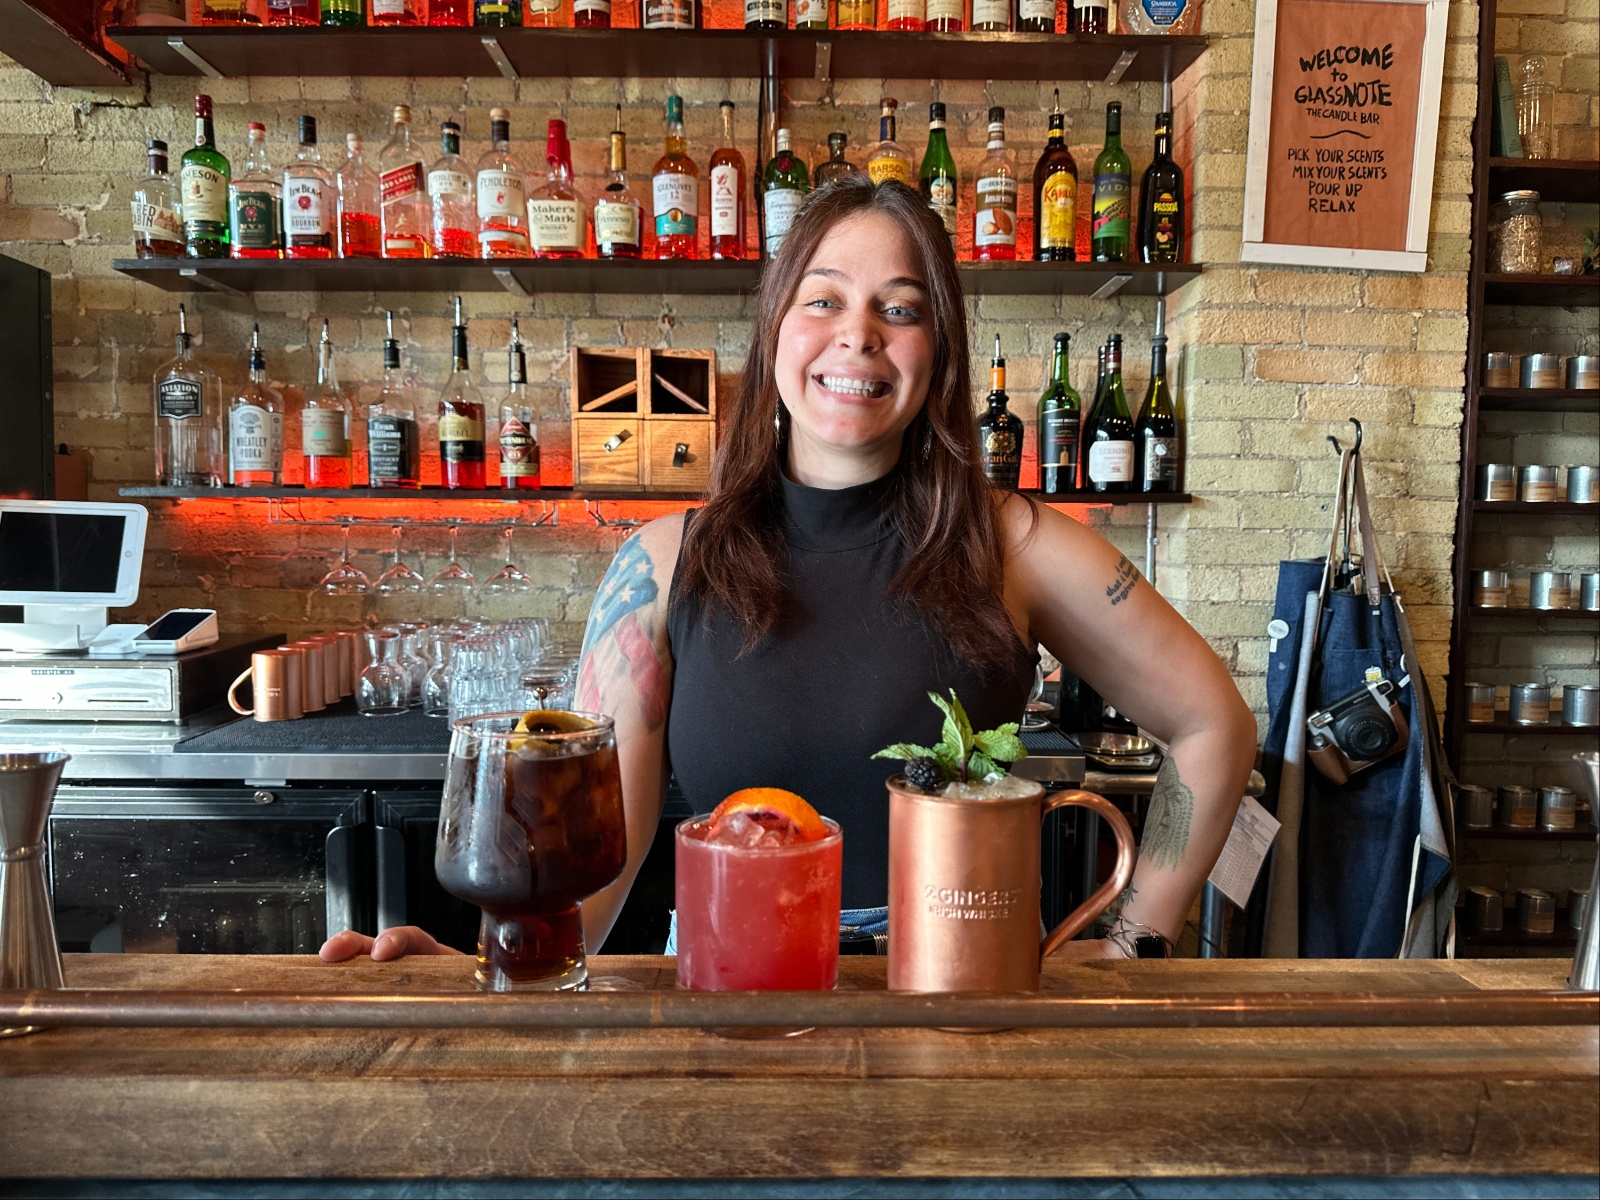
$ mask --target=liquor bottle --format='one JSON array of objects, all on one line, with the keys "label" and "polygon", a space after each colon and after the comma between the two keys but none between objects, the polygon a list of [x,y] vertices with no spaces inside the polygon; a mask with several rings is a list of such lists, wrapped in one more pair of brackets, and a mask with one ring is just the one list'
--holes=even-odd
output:
[{"label": "liquor bottle", "polygon": [[187,329],[185,305],[180,304],[175,358],[163,364],[154,374],[152,385],[155,405],[155,461],[157,482],[163,486],[215,486],[220,482],[218,468],[221,431],[217,422],[221,399],[221,378],[194,358],[192,337]]},{"label": "liquor bottle", "polygon": [[465,27],[472,25],[472,12],[473,0],[428,0],[427,6],[428,24],[435,27]]},{"label": "liquor bottle", "polygon": [[259,324],[253,328],[248,361],[248,381],[230,397],[228,409],[228,483],[234,487],[279,486],[282,480],[284,401],[282,395],[268,384],[264,355],[260,347]]},{"label": "liquor bottle", "polygon": [[925,14],[925,29],[932,32],[961,32],[965,30],[965,0],[924,0]]},{"label": "liquor bottle", "polygon": [[611,28],[611,0],[573,0],[573,27],[578,28]]},{"label": "liquor bottle", "polygon": [[1056,0],[1017,0],[1017,29],[1022,32],[1043,33],[1054,33],[1056,29]]},{"label": "liquor bottle", "polygon": [[1035,219],[1034,261],[1075,262],[1078,170],[1065,139],[1065,119],[1060,109],[1059,92],[1057,88],[1049,123],[1047,145],[1037,161],[1034,172],[1033,195]]},{"label": "liquor bottle", "polygon": [[393,314],[386,312],[386,336],[383,347],[383,379],[378,395],[366,408],[368,456],[368,486],[376,488],[416,488],[420,483],[419,464],[420,437],[415,405],[402,375],[400,347],[393,330]]},{"label": "liquor bottle", "polygon": [[1011,0],[972,0],[972,29],[976,32],[1006,32],[1012,29],[1013,14]]},{"label": "liquor bottle", "polygon": [[[391,137],[380,152],[379,165],[383,257],[388,258],[424,258],[431,254],[431,210],[425,187],[425,173],[422,156],[411,146],[410,107],[399,104],[393,108]],[[441,0],[432,0],[436,7]]]},{"label": "liquor bottle", "polygon": [[477,218],[474,210],[472,181],[460,154],[460,126],[452,120],[441,124],[441,155],[430,167],[427,178],[427,189],[431,211],[431,244],[434,256],[471,258],[477,255]]},{"label": "liquor bottle", "polygon": [[895,99],[886,97],[881,101],[880,122],[880,141],[867,161],[867,173],[872,183],[878,184],[892,178],[908,185],[911,178],[911,166],[909,154],[896,142],[896,119],[897,103]]},{"label": "liquor bottle", "polygon": [[244,259],[283,258],[282,207],[282,179],[268,161],[265,142],[265,125],[251,121],[247,126],[247,150],[241,173],[229,182],[229,197],[231,257]]},{"label": "liquor bottle", "polygon": [[530,254],[529,214],[523,165],[510,151],[508,110],[496,107],[490,111],[491,146],[478,160],[475,183],[477,206],[479,253],[482,258],[523,258]]},{"label": "liquor bottle", "polygon": [[828,160],[818,165],[815,172],[815,182],[817,189],[861,173],[861,168],[845,158],[847,146],[847,133],[840,131],[829,133],[827,140],[829,155]]},{"label": "liquor bottle", "polygon": [[478,389],[471,379],[468,355],[467,326],[461,315],[460,296],[455,298],[455,318],[452,336],[452,372],[440,396],[438,422],[442,482],[445,487],[455,489],[481,489],[485,487],[485,407]]},{"label": "liquor bottle", "polygon": [[887,29],[897,31],[922,31],[925,27],[926,0],[888,0],[887,13]]},{"label": "liquor bottle", "polygon": [[380,187],[378,175],[365,164],[363,139],[357,134],[346,134],[347,159],[336,175],[338,199],[338,251],[341,258],[377,258],[381,255],[382,240],[379,215],[380,203]]},{"label": "liquor bottle", "polygon": [[1001,357],[999,336],[996,334],[991,373],[991,391],[987,398],[988,408],[979,421],[980,456],[983,472],[992,484],[998,487],[1015,490],[1019,484],[1023,437],[1023,424],[1008,408],[1009,398],[1005,390],[1006,376],[1005,358]]},{"label": "liquor bottle", "polygon": [[208,26],[225,25],[258,24],[260,20],[257,10],[259,6],[255,0],[196,0],[194,7],[196,24]]},{"label": "liquor bottle", "polygon": [[1166,375],[1167,338],[1163,333],[1153,337],[1151,375],[1146,395],[1134,426],[1134,443],[1137,450],[1139,490],[1148,493],[1177,493],[1183,458],[1176,416]]},{"label": "liquor bottle", "polygon": [[333,176],[322,163],[317,145],[316,119],[303,114],[299,119],[299,148],[294,162],[288,165],[284,173],[283,223],[284,227],[284,253],[287,258],[330,258],[334,254],[337,205],[337,186]]},{"label": "liquor bottle", "polygon": [[168,149],[165,140],[153,139],[147,142],[147,160],[145,172],[135,176],[131,201],[134,248],[137,257],[181,257],[184,253],[184,238],[180,204],[176,185],[168,171]]},{"label": "liquor bottle", "polygon": [[574,185],[570,150],[565,121],[551,118],[547,128],[547,181],[529,196],[527,207],[531,248],[537,258],[583,258],[586,240],[585,206]]},{"label": "liquor bottle", "polygon": [[522,0],[474,0],[474,24],[480,27],[520,27],[522,23]]},{"label": "liquor bottle", "polygon": [[876,28],[876,0],[836,0],[836,28],[843,30],[872,30]]},{"label": "liquor bottle", "polygon": [[657,259],[694,259],[698,257],[697,239],[698,169],[686,152],[681,96],[671,95],[666,100],[666,131],[664,154],[655,164],[652,180]]},{"label": "liquor bottle", "polygon": [[265,23],[270,26],[315,26],[320,24],[320,0],[267,0]]},{"label": "liquor bottle", "polygon": [[710,217],[710,256],[714,259],[741,259],[745,258],[747,174],[742,154],[736,149],[734,133],[735,104],[725,99],[719,106],[723,130],[721,144],[708,161]]},{"label": "liquor bottle", "polygon": [[1117,14],[1121,33],[1137,35],[1179,35],[1199,32],[1201,0],[1169,0],[1165,3],[1147,5],[1145,0],[1119,0]]},{"label": "liquor bottle", "polygon": [[184,225],[185,253],[188,258],[227,258],[230,251],[228,208],[230,169],[228,161],[215,147],[211,96],[201,94],[195,97],[196,136],[194,146],[183,154],[180,165],[180,186]]},{"label": "liquor bottle", "polygon": [[[321,0],[321,25],[327,27],[360,27],[365,25],[365,14],[363,0]],[[348,486],[344,485],[328,485],[331,486]]]},{"label": "liquor bottle", "polygon": [[1171,158],[1172,113],[1159,113],[1156,119],[1154,158],[1144,173],[1141,185],[1139,215],[1137,232],[1140,260],[1145,263],[1176,263],[1182,261],[1185,225],[1183,176],[1181,169]]},{"label": "liquor bottle", "polygon": [[523,0],[523,26],[531,28],[561,28],[571,25],[565,10],[565,0]]},{"label": "liquor bottle", "polygon": [[346,488],[352,485],[350,429],[352,407],[349,399],[339,386],[335,369],[328,321],[324,319],[319,345],[317,384],[306,392],[300,415],[301,448],[304,459],[305,487]]},{"label": "liquor bottle", "polygon": [[540,487],[540,453],[532,407],[527,394],[525,353],[520,338],[517,319],[513,319],[511,338],[508,354],[508,389],[500,407],[500,422],[498,444],[499,469],[503,488],[511,489],[536,489]]},{"label": "liquor bottle", "polygon": [[984,261],[1012,261],[1016,259],[1018,182],[1015,155],[1005,146],[1005,108],[993,105],[988,111],[988,138],[985,157],[978,169],[975,187],[975,209],[973,227],[974,258]]},{"label": "liquor bottle", "polygon": [[763,171],[762,187],[764,253],[768,262],[776,258],[810,190],[809,177],[806,165],[793,151],[790,130],[781,127],[777,132],[775,154]]},{"label": "liquor bottle", "polygon": [[1131,194],[1131,164],[1120,143],[1121,103],[1112,101],[1106,107],[1106,142],[1094,165],[1092,243],[1093,259],[1097,262],[1122,262],[1128,259],[1130,236]]},{"label": "liquor bottle", "polygon": [[1117,333],[1108,337],[1106,356],[1106,382],[1092,420],[1083,430],[1083,439],[1087,446],[1086,489],[1098,493],[1122,493],[1135,491],[1135,453],[1132,418],[1128,406],[1121,373],[1122,339]]},{"label": "liquor bottle", "polygon": [[940,219],[953,244],[957,236],[958,216],[958,178],[946,131],[946,106],[940,102],[932,102],[930,106],[930,113],[928,142],[919,172],[919,189],[929,206]]},{"label": "liquor bottle", "polygon": [[415,26],[423,23],[423,13],[424,0],[369,0],[368,21],[370,25],[392,27]]},{"label": "liquor bottle", "polygon": [[1067,28],[1068,33],[1093,34],[1106,34],[1111,32],[1109,16],[1109,0],[1069,0]]},{"label": "liquor bottle", "polygon": [[1037,431],[1040,474],[1039,490],[1048,496],[1075,492],[1081,423],[1081,399],[1071,385],[1069,369],[1070,334],[1063,332],[1055,334],[1051,377],[1039,398]]},{"label": "liquor bottle", "polygon": [[601,258],[639,258],[641,251],[641,205],[628,186],[625,134],[621,128],[621,106],[617,105],[617,128],[610,133],[609,161],[610,181],[597,198],[593,219],[597,256]]},{"label": "liquor bottle", "polygon": [[641,0],[640,6],[642,13],[641,27],[645,29],[694,29],[700,25],[700,6],[698,0]]},{"label": "liquor bottle", "polygon": [[794,9],[794,28],[798,30],[825,30],[829,28],[829,0],[795,0]]},{"label": "liquor bottle", "polygon": [[787,20],[787,0],[743,0],[744,18],[745,29],[758,29],[765,30],[786,28]]}]

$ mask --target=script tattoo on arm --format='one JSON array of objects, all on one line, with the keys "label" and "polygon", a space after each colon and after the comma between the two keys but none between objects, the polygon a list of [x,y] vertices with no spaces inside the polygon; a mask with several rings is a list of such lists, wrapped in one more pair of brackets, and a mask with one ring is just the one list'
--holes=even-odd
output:
[{"label": "script tattoo on arm", "polygon": [[1141,857],[1159,868],[1175,869],[1187,851],[1194,808],[1193,791],[1182,782],[1174,759],[1169,755],[1159,769],[1152,793],[1152,799],[1141,842]]},{"label": "script tattoo on arm", "polygon": [[1129,596],[1140,578],[1139,572],[1125,555],[1118,559],[1114,581],[1105,588],[1105,593],[1113,607],[1117,606]]},{"label": "script tattoo on arm", "polygon": [[636,535],[623,544],[600,583],[586,625],[577,690],[579,708],[615,713],[629,692],[633,694],[646,727],[653,730],[664,725],[668,699],[665,673],[654,643],[656,602],[660,594],[649,553]]}]

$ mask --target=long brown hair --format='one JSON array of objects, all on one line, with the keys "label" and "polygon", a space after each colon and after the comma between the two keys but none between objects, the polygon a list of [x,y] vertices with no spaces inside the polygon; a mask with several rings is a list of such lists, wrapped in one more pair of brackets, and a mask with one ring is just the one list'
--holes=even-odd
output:
[{"label": "long brown hair", "polygon": [[888,501],[910,554],[890,586],[890,596],[911,604],[939,628],[961,659],[980,670],[1003,666],[1018,640],[1003,603],[1003,546],[995,492],[981,473],[970,385],[968,336],[962,291],[949,236],[922,196],[899,182],[872,183],[858,175],[812,193],[760,282],[754,338],[732,407],[726,411],[707,502],[691,521],[677,569],[674,592],[699,599],[706,616],[724,610],[741,626],[748,651],[778,622],[786,599],[781,576],[787,554],[780,521],[784,436],[775,420],[781,406],[774,372],[780,325],[816,249],[830,229],[846,218],[875,213],[890,217],[907,237],[927,285],[935,356],[926,401],[904,433]]}]

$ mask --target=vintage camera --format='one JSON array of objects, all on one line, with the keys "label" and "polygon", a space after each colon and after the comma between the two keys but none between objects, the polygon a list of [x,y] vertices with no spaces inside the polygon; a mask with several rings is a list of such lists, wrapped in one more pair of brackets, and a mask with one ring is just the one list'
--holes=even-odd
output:
[{"label": "vintage camera", "polygon": [[1353,775],[1405,749],[1408,738],[1408,724],[1398,700],[1396,686],[1375,671],[1371,671],[1364,686],[1336,700],[1325,709],[1307,717],[1308,757],[1319,772],[1335,783],[1344,784]]}]

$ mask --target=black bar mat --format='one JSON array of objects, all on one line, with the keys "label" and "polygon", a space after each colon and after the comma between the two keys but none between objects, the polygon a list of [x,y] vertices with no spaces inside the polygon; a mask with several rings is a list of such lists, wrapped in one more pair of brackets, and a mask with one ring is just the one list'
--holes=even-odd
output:
[{"label": "black bar mat", "polygon": [[427,716],[416,708],[398,716],[367,717],[357,712],[353,700],[347,699],[332,707],[294,721],[262,722],[246,717],[180,742],[175,749],[178,753],[248,753],[262,751],[313,753],[376,751],[406,753],[447,753],[449,742],[449,720]]}]

